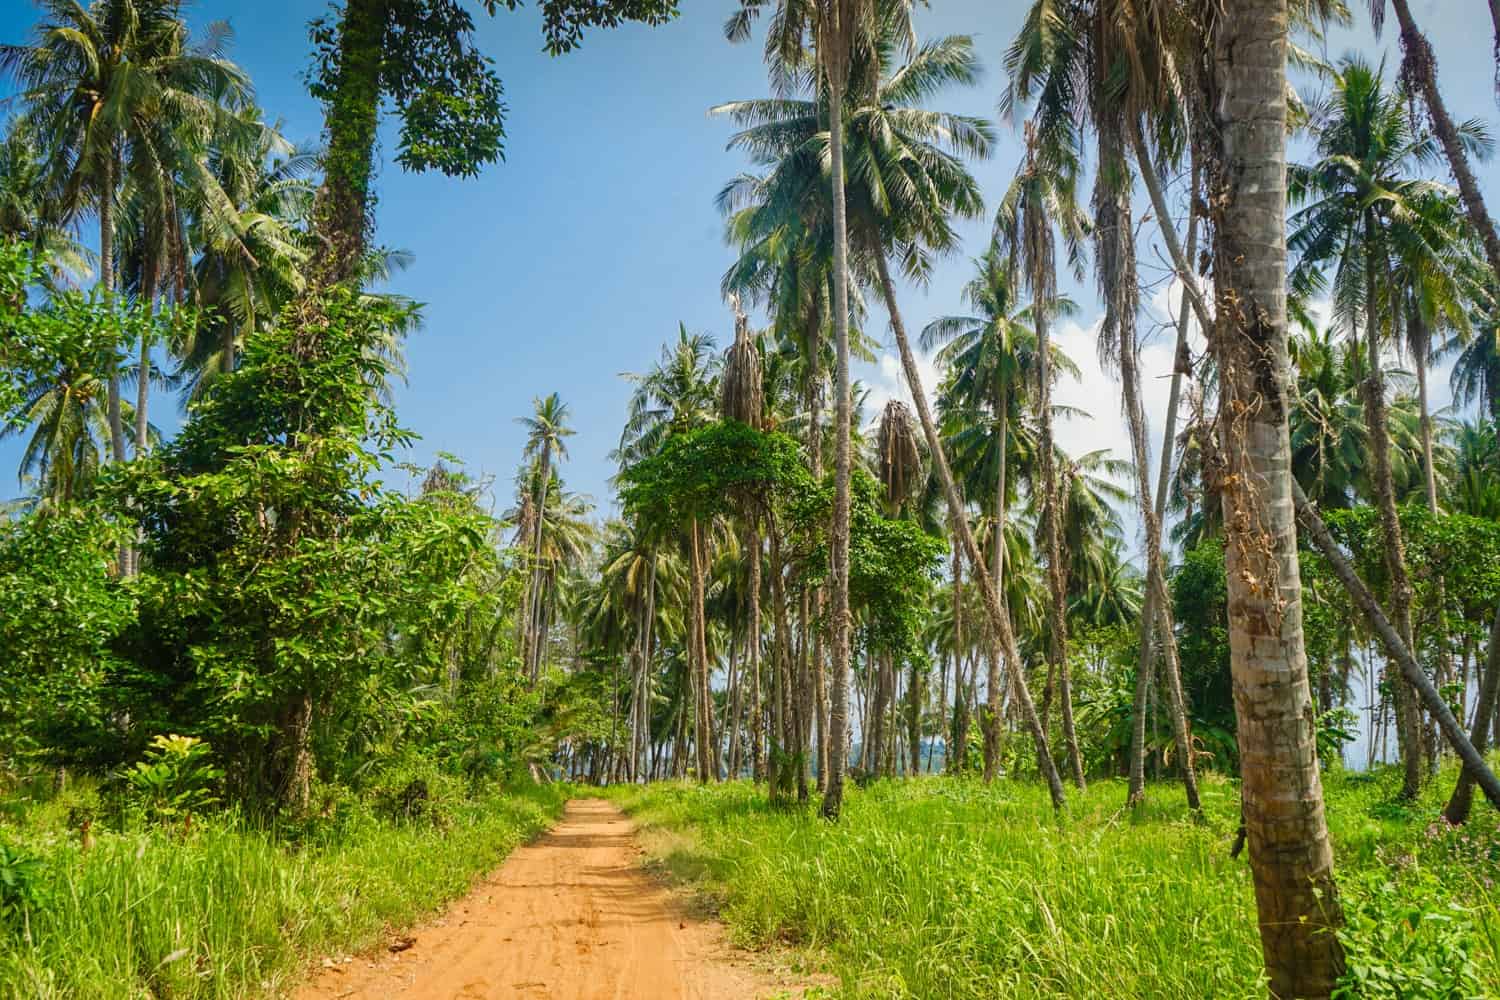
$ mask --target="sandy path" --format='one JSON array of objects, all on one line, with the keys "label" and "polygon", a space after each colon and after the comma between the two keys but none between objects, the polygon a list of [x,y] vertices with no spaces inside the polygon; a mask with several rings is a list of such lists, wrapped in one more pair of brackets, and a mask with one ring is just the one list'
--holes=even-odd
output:
[{"label": "sandy path", "polygon": [[413,943],[404,951],[331,964],[294,995],[299,1000],[490,1000],[495,997],[534,1000],[724,1000],[770,996],[779,989],[768,974],[751,969],[723,943],[722,927],[689,917],[676,898],[641,871],[631,823],[616,807],[602,799],[570,801],[561,823],[534,844],[517,849],[499,869],[437,921],[410,934]]}]

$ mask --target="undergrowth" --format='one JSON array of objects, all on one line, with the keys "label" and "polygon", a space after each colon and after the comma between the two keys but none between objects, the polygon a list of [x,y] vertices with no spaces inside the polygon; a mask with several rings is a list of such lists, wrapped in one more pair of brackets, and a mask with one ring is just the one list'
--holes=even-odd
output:
[{"label": "undergrowth", "polygon": [[[1237,788],[1224,779],[1205,778],[1203,818],[1190,816],[1175,786],[1155,786],[1141,815],[1123,812],[1124,783],[1104,780],[1071,797],[1065,817],[1054,817],[1042,786],[1018,782],[984,785],[942,778],[880,783],[847,793],[843,817],[837,826],[820,820],[813,808],[771,808],[762,789],[743,782],[706,788],[681,784],[619,789],[611,793],[642,824],[647,848],[680,879],[694,883],[715,902],[735,937],[749,947],[785,942],[804,949],[837,980],[836,997],[953,1000],[1005,997],[1263,998],[1265,994],[1248,863],[1228,857],[1238,821]],[[1395,776],[1326,775],[1327,807],[1347,910],[1348,996],[1463,998],[1500,995],[1500,838],[1495,811],[1481,802],[1469,827],[1450,831],[1436,819],[1452,776],[1446,773],[1417,804],[1397,804]]]},{"label": "undergrowth", "polygon": [[[92,1000],[232,998],[287,995],[315,955],[369,948],[386,929],[408,924],[462,893],[512,849],[549,825],[560,813],[567,789],[518,783],[513,791],[476,791],[434,781],[420,811],[372,798],[327,798],[319,815],[296,825],[266,824],[230,811],[166,823],[138,816],[110,817],[94,786],[84,780],[58,797],[21,789],[4,800],[0,828],[0,979],[0,996]],[[87,820],[91,845],[79,833]]]}]

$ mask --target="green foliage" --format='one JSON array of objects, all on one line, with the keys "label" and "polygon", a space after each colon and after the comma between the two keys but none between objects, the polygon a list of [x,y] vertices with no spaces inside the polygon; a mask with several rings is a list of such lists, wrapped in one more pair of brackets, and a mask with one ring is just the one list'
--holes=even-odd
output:
[{"label": "green foliage", "polygon": [[[772,809],[748,782],[712,787],[661,785],[610,790],[644,828],[667,828],[665,866],[710,893],[734,935],[744,944],[790,943],[836,980],[829,993],[846,998],[1140,997],[1264,997],[1252,878],[1245,860],[1228,857],[1239,818],[1239,792],[1231,781],[1208,775],[1202,783],[1204,815],[1196,820],[1168,786],[1150,793],[1144,812],[1121,822],[1124,781],[1102,780],[1070,798],[1068,814],[1058,817],[1037,782],[1003,781],[990,786],[949,777],[884,783],[849,790],[837,826],[818,819],[813,809]],[[1471,827],[1454,831],[1436,820],[1457,769],[1450,766],[1403,818],[1376,818],[1371,809],[1400,789],[1398,769],[1359,776],[1336,770],[1324,776],[1328,819],[1350,924],[1341,932],[1352,963],[1343,996],[1478,998],[1500,992],[1500,835],[1493,812],[1477,816]]]},{"label": "green foliage", "polygon": [[47,896],[43,887],[44,866],[42,860],[24,848],[0,840],[0,924],[13,932],[23,928],[33,912],[42,909],[47,903]]},{"label": "green foliage", "polygon": [[621,501],[628,515],[638,517],[659,529],[678,527],[695,518],[700,521],[744,511],[763,517],[811,488],[799,444],[786,434],[759,431],[736,421],[718,421],[703,427],[668,436],[658,451],[629,466],[621,474]]},{"label": "green foliage", "polygon": [[134,620],[136,605],[130,590],[113,578],[111,571],[122,532],[91,510],[65,509],[0,525],[0,642],[0,658],[6,666],[0,673],[0,750],[14,762],[31,760],[52,765],[109,763],[121,754],[119,730],[111,721],[111,686],[128,668],[112,647]]},{"label": "green foliage", "polygon": [[125,775],[128,785],[142,800],[150,817],[168,821],[203,812],[219,802],[213,788],[224,773],[211,763],[211,747],[196,738],[177,735],[161,735],[151,741],[146,760],[136,763]]},{"label": "green foliage", "polygon": [[1448,889],[1430,873],[1421,873],[1396,880],[1381,872],[1366,872],[1340,886],[1346,924],[1338,933],[1345,953],[1346,971],[1332,996],[1337,1000],[1427,1000],[1467,1000],[1484,995],[1484,987],[1471,950],[1476,929],[1468,908],[1450,899]]},{"label": "green foliage", "polygon": [[[451,780],[434,783],[434,798],[442,802],[443,825],[384,819],[373,796],[332,800],[326,816],[313,816],[298,826],[263,827],[232,811],[196,818],[186,836],[180,825],[119,830],[96,828],[97,844],[86,853],[57,827],[53,810],[38,808],[24,817],[27,851],[0,846],[0,898],[24,907],[26,934],[0,933],[0,995],[45,1000],[116,1000],[121,997],[170,997],[179,1000],[291,995],[304,978],[309,957],[358,953],[379,944],[392,927],[409,926],[465,893],[513,849],[554,823],[568,791],[561,786],[527,786],[469,797]],[[23,889],[6,889],[7,868]]]},{"label": "green foliage", "polygon": [[[931,599],[944,545],[940,538],[927,534],[914,520],[886,517],[882,486],[864,470],[853,470],[850,491],[849,598],[851,607],[863,611],[859,626],[866,644],[904,656],[915,654],[931,608]],[[833,490],[831,478],[815,489],[803,490],[792,499],[788,513],[793,543],[803,564],[802,586],[817,587],[826,579],[828,563],[827,527],[831,519]]]}]

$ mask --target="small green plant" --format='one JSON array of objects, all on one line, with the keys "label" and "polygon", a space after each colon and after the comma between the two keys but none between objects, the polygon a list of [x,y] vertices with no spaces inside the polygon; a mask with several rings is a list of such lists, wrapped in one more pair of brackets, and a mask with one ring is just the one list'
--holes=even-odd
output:
[{"label": "small green plant", "polygon": [[1326,769],[1342,759],[1343,746],[1353,741],[1358,730],[1359,720],[1357,714],[1347,707],[1339,707],[1322,713],[1317,720],[1316,740],[1319,758]]},{"label": "small green plant", "polygon": [[46,899],[42,886],[44,867],[41,859],[18,847],[0,841],[0,924],[12,928],[24,926],[30,914],[41,908]]},{"label": "small green plant", "polygon": [[139,762],[125,774],[129,787],[141,798],[152,818],[168,821],[203,812],[219,802],[213,790],[224,772],[212,764],[210,745],[196,738],[178,735],[161,735],[153,739],[145,761]]},{"label": "small green plant", "polygon": [[1473,958],[1476,930],[1466,908],[1450,900],[1432,878],[1407,879],[1399,886],[1382,872],[1371,872],[1346,881],[1344,889],[1345,926],[1338,933],[1345,950],[1346,972],[1332,995],[1338,1000],[1402,1000],[1421,997],[1436,1000],[1467,1000],[1485,994]]}]

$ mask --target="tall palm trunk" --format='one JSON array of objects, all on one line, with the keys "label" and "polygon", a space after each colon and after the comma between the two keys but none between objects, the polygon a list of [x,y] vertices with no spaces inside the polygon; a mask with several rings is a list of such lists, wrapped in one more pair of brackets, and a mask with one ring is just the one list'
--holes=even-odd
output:
[{"label": "tall palm trunk", "polygon": [[1264,961],[1273,997],[1328,998],[1344,967],[1336,929],[1341,922],[1317,756],[1314,711],[1307,671],[1290,460],[1286,292],[1286,92],[1287,0],[1239,0],[1219,10],[1209,55],[1213,64],[1204,101],[1212,120],[1206,141],[1212,145],[1209,202],[1215,208],[1215,279],[1221,319],[1212,336],[1220,380],[1220,494],[1224,510],[1231,663],[1242,765],[1242,811],[1253,875]]},{"label": "tall palm trunk", "polygon": [[1480,188],[1472,170],[1457,128],[1447,109],[1437,85],[1435,56],[1429,43],[1412,16],[1408,0],[1391,0],[1398,20],[1403,53],[1402,76],[1415,81],[1459,188],[1460,198],[1472,225],[1482,241],[1491,270],[1500,280],[1500,235],[1490,217]]},{"label": "tall palm trunk", "polygon": [[[1200,809],[1191,732],[1182,687],[1170,596],[1166,583],[1161,526],[1152,497],[1146,420],[1141,397],[1139,363],[1136,341],[1136,267],[1129,190],[1122,184],[1101,190],[1097,198],[1101,272],[1106,282],[1105,295],[1111,299],[1126,419],[1136,477],[1137,499],[1146,536],[1147,592],[1142,617],[1136,703],[1142,707],[1151,676],[1151,629],[1155,626],[1164,657],[1164,674],[1168,682],[1168,706],[1173,725],[1189,809]],[[1132,727],[1130,804],[1137,804],[1144,800],[1144,717],[1136,718]],[[1103,147],[1100,155],[1123,165],[1123,149]],[[1163,463],[1169,461],[1169,452],[1163,449]]]},{"label": "tall palm trunk", "polygon": [[[1069,764],[1075,786],[1082,791],[1086,786],[1073,715],[1070,672],[1067,660],[1067,581],[1061,533],[1061,498],[1058,489],[1051,398],[1050,334],[1047,313],[1048,303],[1038,301],[1035,306],[1038,353],[1038,418],[1040,427],[1039,446],[1043,478],[1044,532],[1047,550],[1049,595],[1048,609],[1049,637],[1047,652],[1049,662],[1058,677],[1064,736]],[[1032,287],[1047,288],[1050,283],[1039,278]]]},{"label": "tall palm trunk", "polygon": [[695,745],[697,757],[698,780],[702,782],[717,781],[717,767],[712,754],[712,706],[705,636],[705,556],[702,543],[703,526],[695,517],[690,524],[690,556],[691,588],[690,638],[692,679],[695,698]]},{"label": "tall palm trunk", "polygon": [[[1177,318],[1173,368],[1153,508],[1158,534],[1165,523],[1166,505],[1176,440],[1176,430],[1183,378],[1192,374],[1188,337],[1189,310],[1198,299],[1191,273],[1183,273],[1178,277],[1183,289]],[[1157,625],[1155,589],[1148,587],[1143,600],[1129,767],[1128,803],[1143,803],[1145,782],[1145,737],[1147,702],[1154,672],[1152,630]],[[1137,158],[1161,226],[1169,236],[1175,252],[1175,264],[1183,268],[1196,254],[1198,214],[1192,204],[1198,193],[1200,170],[1195,146],[1191,154],[1190,203],[1185,253],[1176,243],[1176,233],[1170,216],[1165,214],[1165,200],[1137,129],[1132,125],[1132,136]]]},{"label": "tall palm trunk", "polygon": [[749,566],[749,610],[747,668],[752,678],[753,733],[751,738],[752,758],[752,776],[758,779],[761,775],[763,718],[760,702],[761,653],[761,620],[760,593],[762,584],[761,557],[761,541],[757,523],[752,522],[747,539]]},{"label": "tall palm trunk", "polygon": [[955,688],[952,741],[947,753],[949,769],[954,774],[959,774],[966,755],[968,720],[964,698],[963,676],[964,672],[963,553],[958,538],[958,530],[955,524],[952,528],[952,561],[953,633]]},{"label": "tall palm trunk", "polygon": [[[117,170],[119,170],[112,151],[106,158],[98,209],[100,245],[100,268],[99,281],[107,300],[111,298],[115,289],[114,228],[114,201]],[[118,370],[112,369],[108,378],[107,413],[112,459],[118,463],[126,460],[126,446],[122,413],[120,380]]]},{"label": "tall palm trunk", "polygon": [[1413,361],[1417,380],[1421,442],[1423,453],[1424,482],[1429,512],[1436,514],[1439,510],[1433,449],[1433,435],[1428,390],[1428,336],[1424,322],[1418,312],[1414,311],[1409,321],[1416,325],[1417,335],[1414,339]]},{"label": "tall palm trunk", "polygon": [[[1397,508],[1390,459],[1390,446],[1383,371],[1380,354],[1380,307],[1375,252],[1380,246],[1376,219],[1366,213],[1366,297],[1365,344],[1369,369],[1364,386],[1365,413],[1373,461],[1374,486],[1383,539],[1383,554],[1388,577],[1391,619],[1407,649],[1414,649],[1411,607],[1412,593],[1405,562],[1404,541]],[[1419,795],[1422,781],[1420,715],[1408,683],[1398,675],[1394,680],[1396,717],[1403,768],[1403,797],[1414,799]]]},{"label": "tall palm trunk", "polygon": [[[998,450],[996,494],[994,500],[994,553],[990,569],[996,593],[1004,594],[1005,518],[1008,432],[1008,395],[1003,376],[998,379],[996,399],[998,407],[995,446]],[[991,782],[998,776],[1003,728],[1001,676],[1003,653],[997,640],[989,645],[987,689],[987,716],[984,727],[984,781]]]},{"label": "tall palm trunk", "polygon": [[[828,747],[830,743],[828,691],[823,628],[815,624],[811,638],[814,710],[817,735],[815,754],[818,790],[825,790],[828,776]],[[818,335],[809,336],[809,367],[807,399],[809,418],[808,440],[811,471],[815,481],[821,483],[823,477],[820,348]],[[826,594],[821,587],[812,591],[812,606],[815,623],[822,623]],[[821,331],[822,318],[819,310],[813,309],[809,322]]]},{"label": "tall palm trunk", "polygon": [[528,622],[525,643],[527,673],[533,684],[539,679],[541,665],[543,584],[542,556],[545,512],[545,505],[550,484],[550,467],[551,451],[550,442],[544,442],[538,465],[538,477],[534,509],[534,532],[532,542],[532,567],[528,605],[532,614]]},{"label": "tall palm trunk", "polygon": [[882,289],[890,316],[904,371],[948,506],[950,518],[965,556],[975,570],[974,577],[979,584],[992,638],[999,645],[1011,677],[1012,691],[1036,746],[1039,769],[1047,783],[1054,809],[1062,809],[1066,800],[1065,791],[1048,747],[1047,738],[1024,676],[1008,611],[993,581],[984,571],[984,561],[965,518],[964,507],[934,422],[902,319],[896,303],[895,290],[884,253],[875,254]]},{"label": "tall palm trunk", "polygon": [[832,677],[829,722],[828,773],[821,815],[836,820],[841,812],[849,725],[850,619],[849,599],[850,465],[851,410],[849,356],[848,232],[845,196],[843,117],[844,74],[836,64],[827,72],[834,235],[834,322],[836,353],[835,378],[835,491],[833,515],[830,535]]}]

